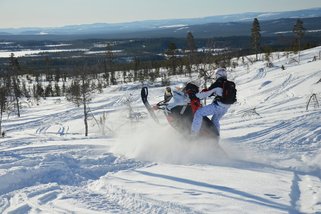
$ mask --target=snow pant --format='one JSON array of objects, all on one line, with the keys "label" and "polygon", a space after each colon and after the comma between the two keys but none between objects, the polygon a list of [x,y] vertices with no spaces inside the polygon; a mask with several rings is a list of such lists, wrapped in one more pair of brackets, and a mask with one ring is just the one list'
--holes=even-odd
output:
[{"label": "snow pant", "polygon": [[192,134],[198,134],[201,128],[203,117],[206,116],[213,115],[211,120],[217,129],[218,133],[220,133],[220,124],[219,122],[220,120],[224,115],[227,112],[228,108],[226,107],[221,106],[215,102],[211,104],[203,107],[199,109],[195,112],[192,124],[192,129],[191,127]]}]

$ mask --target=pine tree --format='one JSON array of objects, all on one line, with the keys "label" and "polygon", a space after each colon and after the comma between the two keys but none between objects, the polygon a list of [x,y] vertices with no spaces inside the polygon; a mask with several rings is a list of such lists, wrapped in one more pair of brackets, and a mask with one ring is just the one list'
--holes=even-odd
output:
[{"label": "pine tree", "polygon": [[23,93],[25,97],[29,99],[31,96],[29,90],[27,88],[26,82],[27,81],[23,80],[22,85],[22,93]]},{"label": "pine tree", "polygon": [[56,81],[54,88],[55,88],[54,92],[55,90],[55,96],[59,97],[60,95],[61,97],[61,90],[59,85]]},{"label": "pine tree", "polygon": [[188,70],[190,77],[191,75],[192,70],[191,67],[193,63],[194,65],[195,58],[196,46],[195,42],[194,37],[191,32],[188,32],[187,37],[187,42],[188,58]]},{"label": "pine tree", "polygon": [[14,55],[13,53],[12,53],[9,60],[9,71],[10,71],[9,75],[11,79],[11,80],[8,86],[12,92],[13,96],[15,100],[15,105],[17,109],[17,116],[20,117],[20,98],[23,96],[22,91],[20,87],[20,83],[19,74],[21,69],[18,60]]},{"label": "pine tree", "polygon": [[37,83],[33,85],[33,96],[37,103],[38,106],[39,102],[39,101],[41,97],[44,97],[44,90],[41,83],[39,82],[37,82]]},{"label": "pine tree", "polygon": [[251,34],[252,46],[255,51],[256,55],[256,62],[258,59],[258,54],[260,47],[260,41],[261,37],[260,30],[261,32],[260,27],[260,26],[259,22],[257,18],[254,18],[253,24],[252,25]]},{"label": "pine tree", "polygon": [[50,82],[45,89],[45,90],[44,94],[45,92],[44,96],[47,97],[53,96],[53,94],[52,83]]},{"label": "pine tree", "polygon": [[140,58],[139,60],[136,56],[134,59],[133,65],[134,75],[133,80],[134,78],[134,82],[139,80],[139,72],[141,65],[141,63]]},{"label": "pine tree", "polygon": [[297,19],[296,23],[293,28],[293,32],[294,32],[297,44],[299,55],[299,62],[300,60],[300,55],[301,45],[301,41],[305,33],[305,29],[303,25],[303,21],[301,19]]},{"label": "pine tree", "polygon": [[190,52],[192,52],[192,53],[196,51],[196,46],[193,34],[190,32],[188,32],[187,37],[187,47]]},{"label": "pine tree", "polygon": [[177,48],[175,43],[171,42],[168,45],[168,47],[166,51],[166,53],[169,57],[169,65],[171,69],[171,73],[172,75],[176,75],[177,65],[176,54],[175,56]]},{"label": "pine tree", "polygon": [[110,76],[110,81],[112,85],[117,85],[117,81],[115,76],[114,65],[114,56],[112,48],[112,45],[109,43],[108,42],[106,53],[106,65],[107,65],[109,70],[107,71],[109,71],[111,75]]},{"label": "pine tree", "polygon": [[2,118],[3,114],[5,111],[7,107],[7,92],[8,92],[6,87],[1,85],[0,88],[0,131],[1,135],[3,133],[2,128]]}]

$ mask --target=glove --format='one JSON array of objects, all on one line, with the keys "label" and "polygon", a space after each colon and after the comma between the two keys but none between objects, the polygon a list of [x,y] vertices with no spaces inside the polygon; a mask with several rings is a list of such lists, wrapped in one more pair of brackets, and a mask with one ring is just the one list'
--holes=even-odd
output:
[{"label": "glove", "polygon": [[200,92],[205,92],[209,90],[210,89],[205,88]]},{"label": "glove", "polygon": [[192,93],[188,94],[190,99],[191,100],[198,99],[195,93]]}]

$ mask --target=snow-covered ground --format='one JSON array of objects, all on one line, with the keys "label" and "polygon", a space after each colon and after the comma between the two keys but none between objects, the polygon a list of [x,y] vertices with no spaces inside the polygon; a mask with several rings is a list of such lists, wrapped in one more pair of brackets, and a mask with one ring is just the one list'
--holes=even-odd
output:
[{"label": "snow-covered ground", "polygon": [[[318,59],[321,47],[302,51],[300,65],[281,53],[273,56],[273,67],[265,68],[263,61],[237,67],[229,75],[237,82],[238,92],[238,103],[232,106],[221,122],[221,146],[229,156],[225,157],[215,149],[212,142],[188,142],[168,126],[165,120],[161,119],[161,125],[157,125],[149,118],[129,119],[128,100],[135,113],[145,116],[147,112],[140,101],[140,85],[130,84],[111,87],[105,90],[103,94],[96,95],[90,105],[92,114],[89,130],[89,137],[84,137],[84,128],[81,109],[63,99],[47,99],[36,105],[23,108],[21,119],[10,115],[9,119],[5,118],[4,126],[7,136],[0,139],[0,213],[229,213],[321,213],[321,108],[311,104],[306,111],[307,101],[314,92],[321,106],[321,60]],[[164,88],[152,87],[149,92],[150,102],[155,103],[162,99]],[[103,121],[103,114],[106,118],[104,134],[97,121]],[[185,82],[186,78],[175,77],[176,83]],[[162,118],[162,111],[157,114]],[[286,70],[280,69],[283,64]],[[317,60],[311,61],[315,55]]]}]

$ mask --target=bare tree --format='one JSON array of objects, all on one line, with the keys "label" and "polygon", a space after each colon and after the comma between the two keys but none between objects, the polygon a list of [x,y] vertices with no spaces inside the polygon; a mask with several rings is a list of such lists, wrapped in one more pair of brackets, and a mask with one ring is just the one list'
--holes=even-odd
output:
[{"label": "bare tree", "polygon": [[[203,78],[204,82],[204,89],[207,89],[207,85],[208,81],[212,78],[210,77],[213,76],[213,75],[214,74],[209,71],[207,71],[203,69],[199,69],[199,78]],[[204,103],[206,106],[206,99],[204,99]]]},{"label": "bare tree", "polygon": [[86,73],[85,69],[82,69],[81,73],[78,79],[75,79],[67,90],[66,96],[68,101],[75,103],[78,107],[82,105],[83,107],[84,122],[85,128],[85,136],[88,136],[88,120],[89,108],[89,104],[92,98],[92,93],[96,90],[91,87],[91,81],[87,74]]},{"label": "bare tree", "polygon": [[307,103],[306,107],[306,111],[308,111],[308,109],[310,105],[310,104],[315,108],[319,108],[319,106],[320,106],[318,101],[317,96],[314,92],[310,97]]}]

